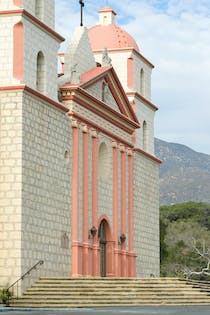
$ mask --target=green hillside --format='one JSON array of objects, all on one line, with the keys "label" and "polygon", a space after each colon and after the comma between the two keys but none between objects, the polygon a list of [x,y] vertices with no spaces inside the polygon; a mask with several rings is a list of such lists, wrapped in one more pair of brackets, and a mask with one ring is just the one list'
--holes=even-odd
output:
[{"label": "green hillside", "polygon": [[[187,202],[178,204],[160,207],[160,228],[161,250],[161,272],[162,276],[183,276],[183,272],[187,270],[200,271],[202,267],[206,267],[206,261],[196,253],[196,249],[192,249],[196,239],[196,247],[202,252],[204,247],[210,249],[210,204],[206,203]],[[203,278],[203,276],[196,276],[199,278]]]}]

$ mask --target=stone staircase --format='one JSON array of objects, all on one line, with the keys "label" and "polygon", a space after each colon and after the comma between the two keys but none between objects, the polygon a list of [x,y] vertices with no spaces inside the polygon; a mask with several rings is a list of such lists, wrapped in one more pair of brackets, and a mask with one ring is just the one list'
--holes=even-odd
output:
[{"label": "stone staircase", "polygon": [[21,298],[12,301],[11,306],[25,308],[58,308],[91,307],[122,306],[160,305],[210,305],[210,292],[201,292],[199,287],[194,287],[192,283],[174,278],[125,278],[41,278],[34,285],[25,292]]}]

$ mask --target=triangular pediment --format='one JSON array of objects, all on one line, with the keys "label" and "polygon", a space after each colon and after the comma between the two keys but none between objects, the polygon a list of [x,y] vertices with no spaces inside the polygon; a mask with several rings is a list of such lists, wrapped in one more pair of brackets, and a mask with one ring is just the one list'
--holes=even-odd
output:
[{"label": "triangular pediment", "polygon": [[130,120],[138,124],[139,124],[138,120],[128,99],[113,67],[96,67],[82,74],[80,79],[81,83],[80,84],[80,88],[84,89],[88,93],[89,93],[96,98],[111,108],[115,111],[125,116]]}]

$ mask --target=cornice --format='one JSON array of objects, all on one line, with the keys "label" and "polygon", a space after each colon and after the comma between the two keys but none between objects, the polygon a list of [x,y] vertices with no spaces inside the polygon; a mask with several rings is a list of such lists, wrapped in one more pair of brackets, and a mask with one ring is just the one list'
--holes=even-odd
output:
[{"label": "cornice", "polygon": [[19,9],[15,10],[10,10],[0,11],[0,15],[9,15],[7,16],[19,15],[24,17],[29,20],[33,23],[37,25],[42,29],[48,33],[53,37],[59,42],[61,42],[65,40],[63,37],[56,32],[41,21],[30,13],[24,9]]},{"label": "cornice", "polygon": [[[107,51],[110,53],[127,52],[133,52],[137,55],[144,61],[153,69],[155,66],[146,58],[139,52],[133,47],[128,47],[126,48],[111,48],[113,49],[108,48]],[[93,50],[93,53],[102,53],[103,51],[103,49],[97,49]]]},{"label": "cornice", "polygon": [[132,92],[133,91],[129,92],[126,92],[127,97],[128,96],[132,96],[136,97],[142,102],[146,105],[150,107],[152,110],[157,111],[158,109],[158,107],[145,98],[137,92]]},{"label": "cornice", "polygon": [[[140,126],[138,119],[135,113],[132,108],[125,92],[113,67],[106,67],[102,72],[89,80],[88,81],[81,84],[80,87],[85,88],[92,85],[93,84],[99,80],[103,78],[109,85],[109,87],[116,102],[119,108],[123,114],[127,116],[136,123]],[[126,106],[122,106],[123,102]],[[117,89],[115,87],[116,85]],[[119,93],[117,91],[118,89]]]},{"label": "cornice", "polygon": [[70,112],[69,111],[68,116],[76,119],[84,123],[98,131],[108,136],[118,142],[121,143],[130,148],[132,148],[134,147],[133,144],[127,141],[113,133],[97,124],[93,122],[79,114],[74,112]]},{"label": "cornice", "polygon": [[69,110],[68,108],[44,95],[33,89],[25,85],[19,85],[15,86],[15,85],[13,86],[6,86],[0,87],[0,92],[3,91],[15,91],[19,90],[21,91],[25,91],[35,96],[41,100],[51,105],[64,112],[68,112]]},{"label": "cornice", "polygon": [[150,159],[159,164],[162,164],[162,161],[153,155],[152,155],[147,152],[146,152],[143,150],[139,148],[134,148],[134,151],[140,154],[145,156],[145,157]]},{"label": "cornice", "polygon": [[122,114],[117,112],[103,102],[94,97],[78,86],[70,86],[66,85],[61,88],[61,92],[63,95],[63,101],[67,101],[69,100],[74,101],[84,107],[93,112],[97,115],[101,117],[127,132],[127,133],[132,134],[135,129],[139,128],[139,124],[126,117],[126,116]]}]

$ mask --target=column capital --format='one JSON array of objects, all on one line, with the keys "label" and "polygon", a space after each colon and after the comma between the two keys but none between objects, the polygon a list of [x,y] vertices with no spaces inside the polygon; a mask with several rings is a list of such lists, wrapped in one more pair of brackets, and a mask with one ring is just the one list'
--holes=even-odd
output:
[{"label": "column capital", "polygon": [[96,129],[92,128],[89,129],[90,135],[94,138],[98,138],[98,133]]},{"label": "column capital", "polygon": [[112,148],[118,148],[118,143],[116,141],[112,141]]},{"label": "column capital", "polygon": [[129,148],[127,150],[127,155],[129,156],[133,156],[134,154],[133,155],[133,150]]},{"label": "column capital", "polygon": [[126,152],[126,150],[125,145],[121,144],[119,146],[120,152],[123,152],[121,153]]},{"label": "column capital", "polygon": [[79,124],[77,120],[75,119],[70,120],[72,121],[72,128],[79,128]]},{"label": "column capital", "polygon": [[89,132],[88,127],[86,124],[81,124],[81,129],[83,133],[88,133]]}]

